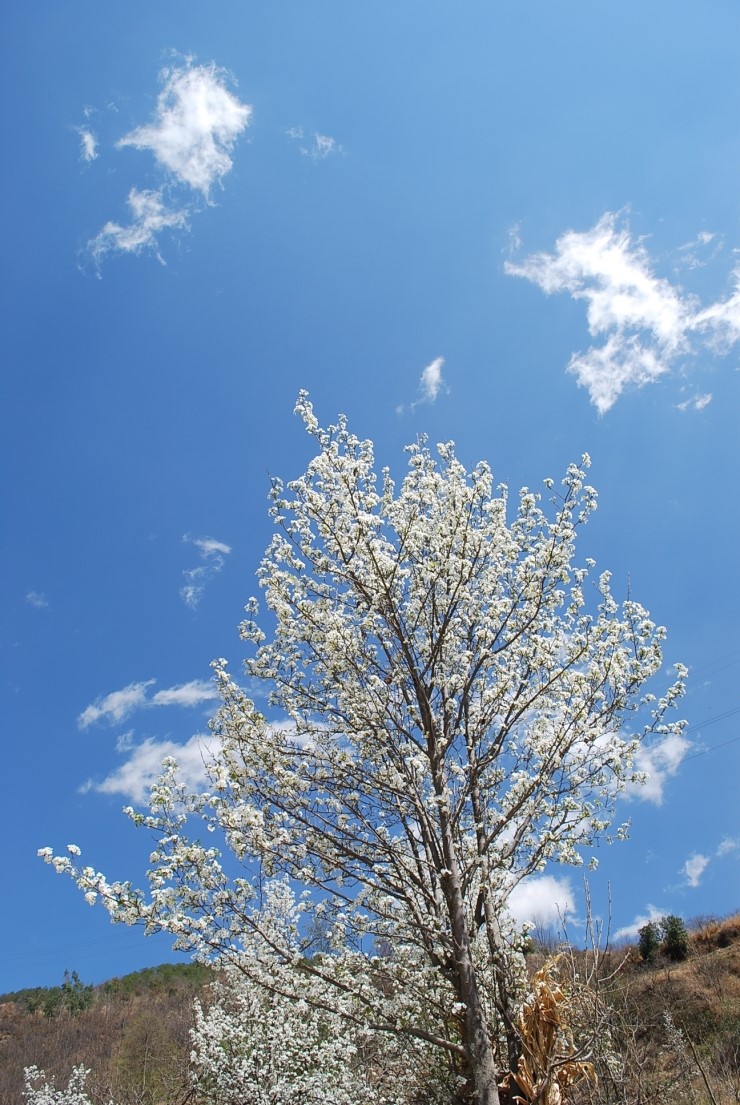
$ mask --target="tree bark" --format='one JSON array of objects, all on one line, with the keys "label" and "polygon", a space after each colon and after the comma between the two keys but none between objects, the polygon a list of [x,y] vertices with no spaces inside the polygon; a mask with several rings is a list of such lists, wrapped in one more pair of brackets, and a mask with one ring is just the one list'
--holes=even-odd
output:
[{"label": "tree bark", "polygon": [[[485,1016],[476,987],[474,974],[471,969],[466,984],[461,977],[461,995],[466,1004],[465,1025],[465,1044],[470,1070],[470,1078],[473,1084],[476,1105],[499,1105],[500,1100],[499,1095],[495,1059]],[[461,971],[461,975],[469,973]]]},{"label": "tree bark", "polygon": [[442,816],[442,839],[444,856],[447,867],[443,882],[447,887],[447,900],[452,930],[456,973],[460,1000],[465,1006],[465,1023],[464,1042],[469,1068],[469,1078],[473,1085],[476,1105],[500,1105],[494,1051],[485,1013],[478,989],[470,944],[469,932],[448,819]]}]

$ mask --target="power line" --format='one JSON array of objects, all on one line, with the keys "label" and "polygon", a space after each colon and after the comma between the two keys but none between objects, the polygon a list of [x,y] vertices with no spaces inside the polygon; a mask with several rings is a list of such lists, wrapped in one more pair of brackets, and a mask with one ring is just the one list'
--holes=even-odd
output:
[{"label": "power line", "polygon": [[740,741],[740,735],[737,736],[719,744],[693,753],[690,755],[683,758],[682,763],[725,747]]},{"label": "power line", "polygon": [[740,648],[736,648],[724,654],[697,666],[689,666],[689,671],[692,678],[709,675],[731,666],[740,659]]},{"label": "power line", "polygon": [[[740,704],[720,714],[701,722],[693,724],[685,729],[683,733],[690,733],[725,719],[740,712]],[[716,746],[721,748],[721,745]]]}]

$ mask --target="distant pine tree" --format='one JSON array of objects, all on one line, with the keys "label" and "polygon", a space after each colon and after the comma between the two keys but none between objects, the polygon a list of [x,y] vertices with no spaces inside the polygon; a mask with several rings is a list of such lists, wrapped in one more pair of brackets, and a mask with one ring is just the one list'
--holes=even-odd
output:
[{"label": "distant pine tree", "polygon": [[661,942],[661,930],[659,926],[656,922],[649,922],[638,930],[639,939],[639,952],[642,959],[645,963],[650,964],[654,963],[660,950]]},{"label": "distant pine tree", "polygon": [[661,951],[667,958],[674,962],[684,961],[689,955],[689,938],[687,929],[683,920],[675,915],[670,915],[663,918],[661,925],[663,936]]}]

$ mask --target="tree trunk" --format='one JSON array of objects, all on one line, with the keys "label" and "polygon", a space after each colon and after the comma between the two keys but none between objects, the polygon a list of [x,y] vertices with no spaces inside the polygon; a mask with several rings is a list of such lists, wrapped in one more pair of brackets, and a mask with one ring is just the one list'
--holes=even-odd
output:
[{"label": "tree trunk", "polygon": [[[499,1105],[500,1101],[497,1080],[496,1066],[485,1016],[482,1009],[473,974],[471,988],[463,999],[466,1005],[465,1026],[465,1045],[468,1057],[470,1076],[473,1085],[476,1105]],[[466,990],[461,986],[462,994]]]},{"label": "tree trunk", "polygon": [[469,1078],[473,1085],[476,1105],[500,1105],[494,1051],[484,1009],[480,998],[470,945],[469,932],[456,862],[452,845],[450,829],[447,819],[443,817],[442,822],[443,853],[447,867],[443,884],[447,885],[447,901],[453,937],[455,966],[460,999],[465,1005],[465,1029],[463,1041],[469,1065]]},{"label": "tree trunk", "polygon": [[486,890],[484,896],[484,914],[486,921],[486,930],[495,982],[498,1010],[502,1020],[506,1037],[509,1069],[513,1072],[517,1072],[519,1059],[522,1053],[520,1036],[512,1019],[514,1005],[510,995],[511,982],[508,973],[499,924],[494,911],[490,896]]}]

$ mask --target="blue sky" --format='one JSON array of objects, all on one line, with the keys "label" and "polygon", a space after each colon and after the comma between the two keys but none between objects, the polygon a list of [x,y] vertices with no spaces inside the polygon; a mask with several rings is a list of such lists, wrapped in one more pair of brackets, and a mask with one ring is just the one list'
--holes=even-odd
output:
[{"label": "blue sky", "polygon": [[[601,506],[581,539],[580,554],[613,571],[615,594],[631,593],[670,631],[664,659],[690,666],[686,738],[649,752],[650,786],[619,809],[633,823],[629,842],[600,850],[601,866],[590,882],[595,912],[605,916],[611,887],[612,932],[629,931],[654,913],[722,914],[740,906],[738,547],[740,280],[740,135],[737,122],[739,10],[735,2],[586,2],[349,4],[335,0],[262,4],[177,2],[61,5],[45,1],[6,12],[1,40],[5,130],[3,287],[2,684],[5,871],[0,990],[57,983],[66,967],[93,982],[168,958],[168,943],[114,927],[35,857],[38,847],[73,842],[110,877],[142,880],[150,843],[119,812],[141,796],[159,760],[174,749],[194,773],[212,708],[209,661],[224,654],[236,671],[242,652],[236,629],[270,531],[266,507],[270,474],[299,475],[311,448],[292,410],[299,388],[307,388],[324,423],[345,411],[355,432],[375,440],[380,461],[402,470],[402,446],[423,431],[433,440],[454,439],[465,463],[487,459],[502,482],[536,487],[588,451]],[[557,901],[577,934],[583,910],[580,872],[559,870],[531,889],[518,908],[551,919]]]}]

